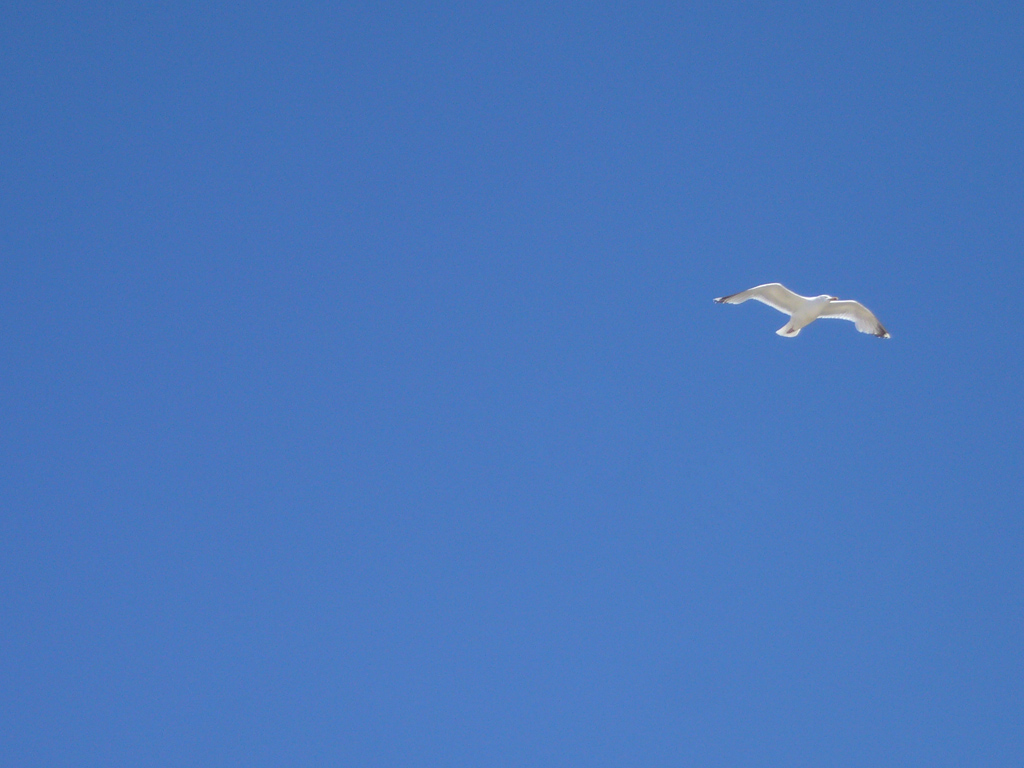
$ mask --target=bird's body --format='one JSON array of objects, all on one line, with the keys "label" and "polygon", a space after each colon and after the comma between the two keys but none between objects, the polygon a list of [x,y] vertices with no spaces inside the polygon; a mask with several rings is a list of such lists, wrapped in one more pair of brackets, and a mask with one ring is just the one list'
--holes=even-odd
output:
[{"label": "bird's body", "polygon": [[855,323],[857,330],[883,338],[890,338],[890,335],[873,314],[859,302],[848,300],[839,300],[833,296],[802,297],[777,282],[758,286],[736,294],[714,299],[718,303],[740,304],[752,298],[790,316],[789,322],[777,331],[779,335],[792,338],[799,334],[800,330],[818,318],[836,318],[849,320]]}]

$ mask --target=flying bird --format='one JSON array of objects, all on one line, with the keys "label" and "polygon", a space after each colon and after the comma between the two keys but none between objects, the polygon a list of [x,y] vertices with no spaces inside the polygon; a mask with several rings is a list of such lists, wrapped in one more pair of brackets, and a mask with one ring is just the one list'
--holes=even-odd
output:
[{"label": "flying bird", "polygon": [[841,300],[834,296],[822,295],[813,298],[801,296],[791,291],[779,283],[761,285],[732,295],[714,299],[718,303],[737,304],[754,299],[790,316],[790,320],[775,333],[790,338],[797,336],[802,328],[819,318],[835,318],[853,321],[858,331],[882,338],[891,338],[889,334],[871,311],[857,301]]}]

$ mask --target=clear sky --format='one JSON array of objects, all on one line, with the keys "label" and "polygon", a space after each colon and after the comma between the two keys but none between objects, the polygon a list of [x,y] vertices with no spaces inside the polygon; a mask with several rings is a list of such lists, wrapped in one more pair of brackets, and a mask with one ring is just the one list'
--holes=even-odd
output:
[{"label": "clear sky", "polygon": [[[0,14],[0,409],[0,765],[33,766],[1019,766],[1024,764],[1024,360],[1019,306],[1024,280],[1024,6],[1018,2],[47,3],[7,2]],[[786,318],[763,305],[714,306],[712,298],[770,281],[865,302],[893,334],[884,342],[840,322],[817,322],[790,341],[774,334]]]}]

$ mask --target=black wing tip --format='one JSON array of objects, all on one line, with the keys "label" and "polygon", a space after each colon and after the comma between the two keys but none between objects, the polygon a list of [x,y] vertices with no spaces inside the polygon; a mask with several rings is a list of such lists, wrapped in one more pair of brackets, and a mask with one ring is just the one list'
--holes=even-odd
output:
[{"label": "black wing tip", "polygon": [[714,299],[714,302],[721,304],[726,303],[737,294],[730,295]]},{"label": "black wing tip", "polygon": [[883,327],[879,326],[877,330],[874,334],[877,338],[887,339],[891,338],[890,333]]}]

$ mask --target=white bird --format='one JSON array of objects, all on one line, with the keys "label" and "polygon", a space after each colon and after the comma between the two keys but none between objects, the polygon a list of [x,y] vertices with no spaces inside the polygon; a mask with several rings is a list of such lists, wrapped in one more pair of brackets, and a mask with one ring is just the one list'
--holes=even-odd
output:
[{"label": "white bird", "polygon": [[858,331],[874,335],[880,338],[891,338],[889,334],[871,311],[857,301],[838,299],[832,296],[802,297],[777,282],[758,286],[736,294],[714,299],[718,303],[739,304],[754,299],[790,316],[790,320],[775,333],[790,338],[798,335],[800,330],[818,318],[837,318],[852,321]]}]

